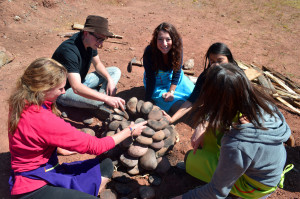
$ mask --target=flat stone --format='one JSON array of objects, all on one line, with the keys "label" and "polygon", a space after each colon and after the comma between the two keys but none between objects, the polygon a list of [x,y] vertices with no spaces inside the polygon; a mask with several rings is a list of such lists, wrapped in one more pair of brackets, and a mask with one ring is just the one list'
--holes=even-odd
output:
[{"label": "flat stone", "polygon": [[162,140],[158,142],[154,142],[149,146],[155,150],[158,150],[162,148],[162,146],[163,148],[165,143],[164,140]]},{"label": "flat stone", "polygon": [[138,99],[136,97],[132,97],[132,99],[131,97],[127,103],[127,107],[129,112],[133,114],[136,114],[136,110]]},{"label": "flat stone", "polygon": [[158,142],[164,139],[165,137],[164,131],[160,130],[156,132],[155,133],[152,137],[152,139],[156,142]]},{"label": "flat stone", "polygon": [[148,120],[148,123],[147,123],[149,127],[150,127],[156,131],[157,131],[164,129],[167,125],[168,127],[168,123],[164,121]]},{"label": "flat stone", "polygon": [[136,143],[134,143],[131,145],[130,146],[128,149],[128,151],[127,151],[130,156],[137,158],[142,156],[145,155],[148,149],[149,148],[145,145],[135,142]]},{"label": "flat stone", "polygon": [[165,138],[168,138],[171,134],[171,133],[167,127],[164,129],[163,130],[165,134]]},{"label": "flat stone", "polygon": [[94,118],[89,118],[84,120],[83,119],[83,123],[87,125],[91,125],[94,121]]},{"label": "flat stone", "polygon": [[89,128],[82,128],[81,131],[85,133],[90,135],[95,136],[95,131]]},{"label": "flat stone", "polygon": [[161,110],[152,110],[148,115],[148,119],[153,120],[157,120],[157,121],[161,119],[162,119],[163,115]]},{"label": "flat stone", "polygon": [[141,113],[141,108],[144,102],[143,100],[139,100],[137,104],[137,112],[140,113]]},{"label": "flat stone", "polygon": [[138,164],[132,168],[127,168],[127,170],[128,174],[133,175],[138,175],[140,172]]},{"label": "flat stone", "polygon": [[189,59],[184,63],[183,68],[183,69],[188,70],[192,69],[194,66],[194,59]]},{"label": "flat stone", "polygon": [[101,190],[100,197],[102,199],[117,199],[117,194],[115,193],[110,189],[106,189],[102,191]]},{"label": "flat stone", "polygon": [[110,114],[110,120],[112,121],[117,120],[121,121],[126,119],[122,116],[117,114]]},{"label": "flat stone", "polygon": [[142,130],[142,134],[148,137],[152,137],[155,133],[155,131],[151,128],[147,126],[146,128]]},{"label": "flat stone", "polygon": [[112,179],[118,182],[123,183],[130,183],[128,182],[132,181],[129,175],[126,173],[119,171],[115,171],[114,173],[113,171]]},{"label": "flat stone", "polygon": [[114,111],[115,113],[119,115],[124,117],[124,118],[128,120],[129,118],[128,113],[125,111],[123,111],[119,109],[115,108]]},{"label": "flat stone", "polygon": [[145,119],[141,118],[137,118],[134,123],[137,124],[145,121]]},{"label": "flat stone", "polygon": [[153,139],[151,138],[140,135],[140,136],[137,137],[136,140],[138,143],[146,145],[151,145],[153,143]]},{"label": "flat stone", "polygon": [[146,101],[148,102],[144,102],[141,108],[141,112],[146,115],[149,114],[153,107],[153,103]]},{"label": "flat stone", "polygon": [[169,148],[164,147],[160,149],[161,150],[156,151],[156,157],[158,158],[164,156],[167,152]]},{"label": "flat stone", "polygon": [[123,130],[127,128],[130,124],[130,122],[128,121],[122,121],[120,124],[121,130]]},{"label": "flat stone", "polygon": [[124,166],[128,168],[129,167],[131,168],[137,165],[138,163],[138,158],[135,158],[130,156],[126,153],[122,154],[120,157],[120,161]]},{"label": "flat stone", "polygon": [[158,164],[156,169],[155,171],[160,174],[164,174],[167,173],[167,172],[170,168],[171,166],[169,160],[165,157],[161,157],[157,159]]},{"label": "flat stone", "polygon": [[109,129],[114,131],[117,130],[117,129],[120,125],[121,122],[116,120],[111,122],[110,122],[108,127]]},{"label": "flat stone", "polygon": [[146,154],[144,155],[140,158],[139,163],[142,168],[146,170],[152,170],[156,169],[157,165],[157,162],[155,152],[154,150],[149,148]]},{"label": "flat stone", "polygon": [[152,110],[162,110],[159,106],[155,105],[154,104]]},{"label": "flat stone", "polygon": [[153,188],[149,186],[141,186],[139,189],[140,198],[143,199],[153,199],[155,196],[155,192]]}]

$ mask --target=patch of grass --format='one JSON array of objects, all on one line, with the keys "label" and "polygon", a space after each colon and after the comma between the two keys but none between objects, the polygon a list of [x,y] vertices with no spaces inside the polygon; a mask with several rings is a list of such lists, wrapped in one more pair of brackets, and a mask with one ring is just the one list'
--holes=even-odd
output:
[{"label": "patch of grass", "polygon": [[282,3],[282,4],[287,5],[294,8],[299,9],[300,9],[300,0],[283,0]]}]

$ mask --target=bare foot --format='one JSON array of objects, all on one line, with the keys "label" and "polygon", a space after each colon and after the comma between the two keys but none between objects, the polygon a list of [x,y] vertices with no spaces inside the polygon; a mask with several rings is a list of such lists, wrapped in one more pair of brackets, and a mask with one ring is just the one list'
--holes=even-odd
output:
[{"label": "bare foot", "polygon": [[72,155],[77,153],[78,152],[71,151],[61,148],[58,147],[57,149],[57,153],[64,156]]}]

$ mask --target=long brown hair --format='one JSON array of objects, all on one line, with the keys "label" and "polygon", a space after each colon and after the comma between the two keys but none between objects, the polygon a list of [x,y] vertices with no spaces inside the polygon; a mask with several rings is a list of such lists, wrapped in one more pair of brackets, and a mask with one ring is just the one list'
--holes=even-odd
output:
[{"label": "long brown hair", "polygon": [[274,117],[274,113],[280,114],[278,110],[275,106],[273,98],[268,94],[262,90],[256,87],[249,81],[244,72],[231,63],[227,63],[210,67],[207,72],[206,79],[199,97],[193,106],[193,110],[195,113],[193,117],[194,127],[201,123],[208,121],[209,125],[214,131],[218,128],[227,129],[231,126],[236,127],[232,124],[234,118],[238,115],[240,118],[240,113],[247,117],[247,118],[256,128],[265,129],[261,120],[264,111]]},{"label": "long brown hair", "polygon": [[[154,30],[152,39],[150,44],[152,48],[152,57],[154,64],[152,68],[157,74],[158,70],[163,70],[165,71],[168,70],[172,70],[175,72],[179,70],[181,66],[182,62],[182,40],[179,34],[176,29],[173,25],[169,23],[163,22]],[[172,40],[172,45],[171,49],[168,54],[168,62],[169,62],[166,67],[163,61],[163,56],[161,52],[157,47],[157,40],[159,31],[163,31],[168,32]]]},{"label": "long brown hair", "polygon": [[[10,110],[8,124],[9,133],[12,134],[16,129],[21,115],[23,111],[27,107],[31,105],[37,105],[41,106],[44,101],[44,93],[60,84],[65,80],[67,72],[65,68],[61,64],[54,60],[49,58],[38,58],[29,65],[26,69],[24,73],[18,81],[15,90],[12,94],[9,99],[9,108]],[[54,102],[52,106],[52,110],[54,113],[58,113]]]}]

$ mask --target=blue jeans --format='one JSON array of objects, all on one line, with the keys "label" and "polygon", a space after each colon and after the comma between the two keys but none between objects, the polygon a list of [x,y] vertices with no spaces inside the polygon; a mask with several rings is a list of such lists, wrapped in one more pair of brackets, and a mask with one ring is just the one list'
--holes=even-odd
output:
[{"label": "blue jeans", "polygon": [[[56,102],[60,104],[60,105],[72,107],[83,108],[89,108],[96,109],[101,107],[104,103],[103,101],[99,101],[86,98],[74,93],[73,89],[70,86],[70,88],[66,90],[66,93],[59,96]],[[96,72],[92,72],[87,75],[84,80],[83,84],[88,87],[101,93],[106,94],[107,80]],[[119,68],[117,67],[111,66],[113,67],[107,67],[106,69],[116,85],[117,85],[118,82],[121,76],[121,72]],[[100,90],[99,88],[100,85]]]}]

